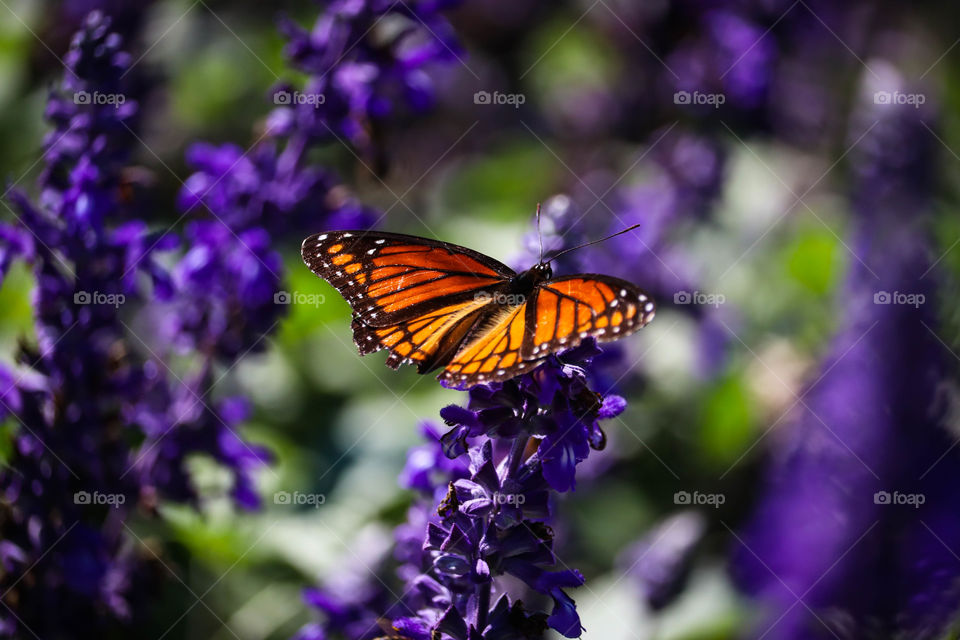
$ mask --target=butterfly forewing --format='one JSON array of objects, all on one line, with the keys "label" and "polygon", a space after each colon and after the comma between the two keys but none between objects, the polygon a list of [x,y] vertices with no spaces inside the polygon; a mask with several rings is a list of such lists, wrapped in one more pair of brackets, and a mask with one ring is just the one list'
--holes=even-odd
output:
[{"label": "butterfly forewing", "polygon": [[648,295],[630,283],[613,277],[592,274],[557,278],[539,283],[524,304],[500,312],[498,316],[467,344],[445,368],[440,378],[459,387],[468,387],[478,383],[505,380],[536,366],[552,353],[576,346],[589,336],[601,341],[610,341],[631,333],[650,322],[654,316],[655,307]]},{"label": "butterfly forewing", "polygon": [[393,325],[419,317],[444,305],[469,300],[496,288],[515,275],[511,269],[493,259],[466,248],[438,241],[398,234],[368,231],[334,231],[309,236],[302,245],[302,256],[309,268],[336,288],[350,304],[356,316],[367,325],[381,327]]},{"label": "butterfly forewing", "polygon": [[524,359],[541,357],[557,350],[576,346],[585,338],[592,337],[600,341],[611,341],[629,334],[644,326],[653,319],[655,312],[654,304],[648,295],[627,281],[605,275],[586,274],[562,277],[543,282],[536,289],[533,300],[527,311],[527,322],[533,329],[523,347]]}]

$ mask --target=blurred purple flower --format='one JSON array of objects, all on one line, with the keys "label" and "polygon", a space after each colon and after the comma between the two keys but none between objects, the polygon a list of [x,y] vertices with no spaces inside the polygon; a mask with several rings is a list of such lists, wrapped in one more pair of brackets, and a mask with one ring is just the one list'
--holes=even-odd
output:
[{"label": "blurred purple flower", "polygon": [[173,276],[178,290],[185,293],[170,305],[172,310],[164,316],[162,332],[180,349],[215,355],[228,361],[238,358],[248,351],[265,346],[263,340],[279,321],[284,306],[276,303],[275,296],[280,289],[281,258],[270,248],[270,238],[263,229],[255,227],[236,233],[219,221],[200,220],[189,224],[184,234],[189,248],[174,269]]},{"label": "blurred purple flower", "polygon": [[[695,319],[700,336],[700,374],[707,378],[723,369],[729,332],[720,328],[717,318],[721,311],[704,305],[676,303],[679,295],[705,290],[700,282],[706,274],[698,273],[695,260],[682,242],[696,226],[711,218],[726,177],[726,151],[718,139],[671,127],[651,135],[653,142],[644,152],[643,179],[632,183],[627,174],[618,180],[606,177],[589,188],[578,189],[574,195],[558,195],[547,200],[542,209],[542,231],[544,252],[550,254],[615,233],[635,224],[640,226],[601,245],[570,253],[558,259],[559,269],[569,273],[603,273],[618,276],[637,283],[665,308],[669,307]],[[604,389],[616,384],[629,384],[640,371],[634,363],[624,361],[622,345],[612,344],[605,347],[601,362],[595,363],[595,373],[602,374]],[[539,243],[535,233],[526,238],[527,259],[536,259]]]},{"label": "blurred purple flower", "polygon": [[[765,28],[743,15],[729,10],[712,10],[701,14],[698,34],[672,52],[664,62],[674,71],[675,100],[677,104],[708,113],[726,104],[744,110],[755,109],[765,104],[775,61],[775,50],[772,38],[766,38]],[[700,97],[706,98],[719,95],[721,99],[718,104],[699,102]]]},{"label": "blurred purple flower", "polygon": [[[303,91],[284,86],[273,91],[276,107],[269,117],[265,137],[246,152],[235,145],[193,144],[186,155],[194,171],[179,194],[178,205],[185,214],[200,216],[208,212],[215,220],[195,222],[186,232],[193,245],[174,272],[180,282],[196,294],[193,300],[182,301],[165,329],[176,343],[236,358],[239,346],[257,343],[279,317],[284,307],[272,303],[273,295],[281,289],[281,258],[271,250],[271,240],[296,234],[323,221],[327,228],[367,228],[376,222],[375,212],[359,204],[328,170],[310,164],[306,154],[312,149],[342,136],[369,151],[368,135],[373,121],[382,122],[391,111],[390,93],[398,83],[405,88],[408,101],[419,108],[427,105],[428,78],[420,67],[425,63],[448,57],[450,44],[438,41],[435,33],[451,33],[438,13],[444,3],[394,4],[351,0],[331,3],[309,33],[285,19],[281,25],[288,40],[286,52],[293,66],[309,76]],[[377,25],[393,17],[407,24],[389,44],[373,43]],[[219,291],[223,296],[208,296],[209,291]]]},{"label": "blurred purple flower", "polygon": [[693,553],[704,534],[706,523],[702,515],[694,511],[685,511],[668,517],[645,533],[643,538],[624,552],[620,562],[639,588],[649,608],[654,611],[659,611],[672,603],[685,587],[692,565]]},{"label": "blurred purple flower", "polygon": [[258,503],[250,475],[268,460],[266,452],[242,442],[233,430],[243,417],[235,402],[226,401],[212,408],[205,401],[214,354],[204,352],[206,374],[184,382],[167,375],[168,365],[156,355],[142,357],[146,344],[130,327],[141,317],[154,317],[185,292],[156,256],[177,247],[176,236],[152,233],[136,216],[137,206],[121,196],[122,173],[127,164],[138,124],[137,76],[127,72],[132,62],[109,18],[95,12],[88,17],[64,59],[69,69],[59,90],[51,93],[46,114],[55,128],[48,136],[38,204],[19,191],[10,192],[20,224],[2,226],[0,255],[4,273],[14,259],[26,262],[35,280],[33,303],[37,348],[24,345],[17,357],[21,368],[0,372],[2,413],[18,425],[8,466],[0,471],[0,486],[6,506],[0,524],[6,567],[0,582],[8,607],[0,612],[3,628],[19,637],[30,631],[49,637],[71,637],[79,628],[92,635],[104,635],[144,617],[143,604],[155,580],[127,538],[124,522],[139,508],[153,514],[157,499],[195,500],[185,463],[188,454],[203,454],[216,459],[233,472],[235,502],[250,508]]},{"label": "blurred purple flower", "polygon": [[288,40],[286,52],[294,67],[310,76],[301,92],[285,85],[274,90],[274,100],[279,106],[269,120],[277,125],[277,133],[284,136],[288,128],[320,140],[343,137],[365,153],[372,152],[379,126],[388,119],[396,121],[400,105],[421,112],[433,104],[432,81],[424,68],[432,63],[456,59],[461,47],[441,12],[458,4],[460,0],[417,0],[401,3],[378,0],[336,0],[327,7],[309,31],[288,19],[282,20],[281,29]]},{"label": "blurred purple flower", "polygon": [[[873,637],[940,638],[957,615],[956,586],[960,581],[960,567],[954,550],[960,549],[960,498],[954,488],[960,480],[960,456],[947,429],[943,386],[950,374],[950,354],[938,337],[937,274],[928,231],[936,141],[926,128],[931,115],[910,105],[872,105],[873,91],[890,87],[868,85],[865,95],[872,103],[859,109],[851,139],[866,135],[851,154],[854,160],[853,208],[856,214],[855,255],[844,293],[845,314],[819,377],[807,388],[790,432],[784,435],[768,473],[770,487],[754,513],[735,551],[735,571],[745,589],[764,603],[770,615],[759,628],[781,638],[806,638],[831,630],[858,629]],[[893,84],[900,80],[891,69],[884,69],[879,81]]]}]

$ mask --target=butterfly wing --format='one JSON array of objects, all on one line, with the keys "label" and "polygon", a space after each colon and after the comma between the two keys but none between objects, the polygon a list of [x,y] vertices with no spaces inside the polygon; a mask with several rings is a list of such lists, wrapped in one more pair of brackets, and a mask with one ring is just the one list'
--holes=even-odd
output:
[{"label": "butterfly wing", "polygon": [[465,388],[480,383],[509,379],[538,365],[549,355],[559,350],[574,347],[590,336],[600,341],[611,341],[634,332],[651,321],[656,310],[652,301],[643,291],[626,281],[603,275],[588,274],[557,278],[540,283],[529,298],[519,305],[502,309],[488,320],[454,356],[439,377],[449,384]]},{"label": "butterfly wing", "polygon": [[370,231],[332,231],[309,236],[303,243],[301,251],[303,260],[312,271],[335,287],[351,306],[355,317],[369,327],[388,327],[424,317],[446,306],[468,301],[495,290],[516,274],[510,268],[491,258],[473,250],[444,242],[400,234]]},{"label": "butterfly wing", "polygon": [[649,296],[633,284],[621,279],[597,274],[582,274],[556,278],[540,283],[527,310],[527,323],[533,327],[530,339],[523,344],[522,354],[525,359],[545,356],[558,350],[577,346],[584,338],[592,337],[601,342],[616,340],[641,328],[650,322],[655,314],[655,305]]},{"label": "butterfly wing", "polygon": [[527,302],[501,309],[487,320],[445,367],[439,378],[450,386],[467,387],[480,383],[507,379],[515,376],[537,365],[542,358],[526,360],[521,355],[522,346],[531,338],[530,326],[527,321]]},{"label": "butterfly wing", "polygon": [[464,247],[408,235],[370,231],[332,231],[309,236],[302,245],[302,257],[309,268],[336,288],[352,307],[354,317],[352,325],[355,344],[362,355],[384,349],[391,351],[386,363],[395,369],[401,364],[416,364],[420,373],[425,373],[449,360],[466,337],[489,311],[493,297],[516,273],[496,260]]},{"label": "butterfly wing", "polygon": [[384,327],[372,327],[355,317],[352,324],[355,344],[362,355],[385,349],[390,351],[386,364],[395,370],[401,364],[415,364],[419,373],[426,373],[442,365],[454,355],[466,338],[489,312],[490,303],[482,300],[467,300],[441,306],[409,320]]}]

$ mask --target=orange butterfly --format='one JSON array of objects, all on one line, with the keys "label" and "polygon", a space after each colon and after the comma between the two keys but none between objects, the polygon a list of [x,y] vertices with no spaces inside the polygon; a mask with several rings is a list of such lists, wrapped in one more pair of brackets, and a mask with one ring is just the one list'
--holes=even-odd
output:
[{"label": "orange butterfly", "polygon": [[302,244],[302,259],[313,272],[334,286],[353,308],[353,338],[361,355],[388,349],[387,365],[395,369],[401,364],[416,364],[421,374],[443,367],[438,379],[461,388],[485,382],[506,380],[538,365],[551,353],[575,346],[588,336],[606,342],[630,334],[650,322],[654,316],[654,304],[648,295],[627,281],[605,275],[583,274],[554,278],[549,260],[519,274],[498,261],[470,249],[440,241],[394,233],[355,230],[325,232],[308,237]]}]

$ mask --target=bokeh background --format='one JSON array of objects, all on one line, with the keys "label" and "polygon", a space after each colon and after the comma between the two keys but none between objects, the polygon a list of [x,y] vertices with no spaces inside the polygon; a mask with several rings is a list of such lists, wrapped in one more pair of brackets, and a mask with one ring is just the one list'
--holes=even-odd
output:
[{"label": "bokeh background", "polygon": [[[85,225],[55,167],[74,152],[54,134],[100,125],[73,121],[76,62],[67,52],[91,9],[105,13],[129,54],[120,83],[138,108],[125,123],[126,156],[87,154],[95,166],[115,166],[113,226],[129,213],[151,231],[181,237],[155,258],[178,292],[170,302],[128,292],[111,339],[133,359],[229,418],[196,422],[189,443],[169,452],[179,495],[145,469],[120,524],[84,511],[83,526],[113,528],[128,562],[143,563],[130,584],[110,588],[133,612],[112,608],[103,583],[117,558],[70,557],[68,523],[55,494],[99,485],[43,485],[52,476],[22,439],[90,425],[90,440],[49,446],[75,467],[105,465],[115,444],[98,421],[70,423],[28,409],[24,376],[47,349],[77,353],[100,341],[102,326],[71,333],[60,309],[76,289],[42,292],[51,258],[16,248],[24,236],[3,233],[0,344],[7,387],[1,449],[5,464],[4,545],[4,631],[15,637],[97,637],[286,639],[324,615],[301,594],[324,583],[343,595],[371,582],[371,570],[388,581],[393,529],[404,521],[413,493],[397,482],[426,420],[442,429],[439,408],[464,399],[427,376],[384,368],[382,354],[358,358],[350,337],[348,305],[299,262],[300,240],[328,228],[365,224],[465,244],[520,269],[537,260],[534,208],[542,201],[546,249],[564,248],[639,223],[637,231],[563,257],[557,269],[617,274],[649,290],[659,305],[653,324],[607,350],[594,366],[594,389],[624,395],[628,411],[605,424],[609,445],[581,467],[576,490],[558,503],[558,556],[584,573],[587,585],[573,591],[588,638],[953,638],[960,609],[960,454],[957,418],[960,130],[960,14],[950,3],[628,0],[407,2],[39,1],[0,0],[0,172],[6,179],[2,218],[12,228],[31,228],[21,197],[72,224]],[[97,388],[105,360],[77,358],[91,386],[64,392],[65,397],[117,397],[121,425],[145,420],[134,388]],[[256,465],[199,435],[229,424],[269,464]],[[104,255],[90,243],[62,252],[78,272]],[[129,444],[132,460],[159,436],[145,426]],[[324,93],[323,108],[276,97]],[[257,260],[225,250],[243,236]],[[284,504],[283,492],[313,496],[313,504]],[[68,578],[84,572],[97,576],[93,588]],[[228,398],[249,406],[231,413]]]}]

